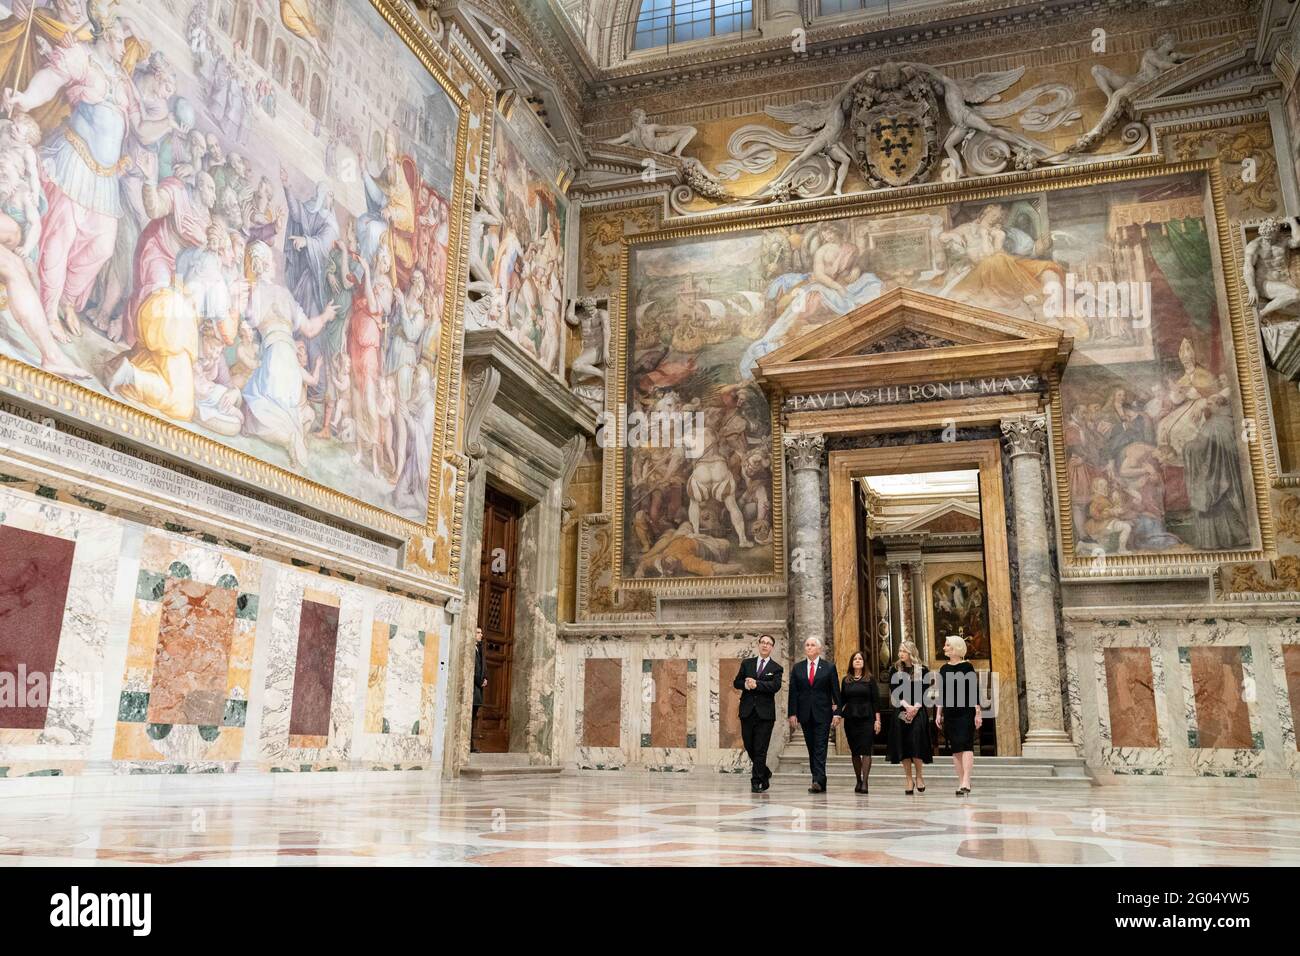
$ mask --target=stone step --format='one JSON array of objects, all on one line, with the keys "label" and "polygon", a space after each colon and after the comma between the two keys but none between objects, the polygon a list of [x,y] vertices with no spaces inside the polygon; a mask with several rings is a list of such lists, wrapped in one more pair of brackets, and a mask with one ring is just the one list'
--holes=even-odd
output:
[{"label": "stone step", "polygon": [[[1089,791],[1095,786],[1089,778],[1075,777],[1024,778],[975,773],[972,777],[972,786],[975,791],[987,790],[1000,792],[1046,790]],[[926,773],[926,795],[931,793],[952,795],[956,785],[956,777],[942,777]],[[905,785],[902,778],[878,777],[873,768],[870,778],[871,792],[901,792]],[[772,779],[772,789],[808,786],[809,779],[806,773],[798,774],[777,772]],[[845,789],[852,791],[855,783],[854,774],[827,773],[827,788],[838,790]]]},{"label": "stone step", "polygon": [[537,776],[556,775],[562,772],[562,767],[537,764],[531,764],[529,755],[520,753],[476,753],[470,753],[467,765],[461,769],[461,775],[480,778],[508,776]]}]

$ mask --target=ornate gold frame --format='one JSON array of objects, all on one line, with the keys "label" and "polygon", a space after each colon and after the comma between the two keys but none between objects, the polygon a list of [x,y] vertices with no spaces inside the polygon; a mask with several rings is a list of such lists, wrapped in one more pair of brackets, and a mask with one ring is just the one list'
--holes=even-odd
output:
[{"label": "ornate gold frame", "polygon": [[[876,195],[835,197],[798,204],[797,208],[735,211],[668,224],[659,230],[623,237],[619,260],[619,292],[611,310],[613,350],[608,394],[621,416],[626,399],[626,344],[631,248],[677,240],[876,214],[883,215],[1019,195],[1029,191],[1048,192],[1180,174],[1204,174],[1210,191],[1207,221],[1213,221],[1218,258],[1225,274],[1224,288],[1243,418],[1260,422],[1261,409],[1268,408],[1257,371],[1263,367],[1258,344],[1248,333],[1244,295],[1227,211],[1221,166],[1215,158],[1171,163],[1158,156],[1140,156],[1080,171],[1055,168],[1000,175],[970,184],[928,184],[911,190],[902,199]],[[1062,576],[1070,578],[1103,578],[1204,573],[1222,563],[1269,560],[1277,548],[1268,490],[1277,466],[1258,441],[1248,446],[1261,545],[1258,549],[1218,552],[1108,556],[1101,570],[1094,569],[1092,557],[1081,559],[1075,554],[1071,503],[1065,464],[1059,381],[1053,378],[1050,395],[1052,464],[1056,480],[1057,523]],[[775,559],[773,573],[723,579],[631,579],[623,577],[624,449],[606,455],[605,485],[614,538],[613,560],[614,586],[713,595],[784,589],[784,542],[777,543],[776,531],[782,524],[783,459],[779,415],[773,414],[773,515]]]},{"label": "ornate gold frame", "polygon": [[426,516],[424,523],[406,519],[241,452],[213,439],[25,363],[0,355],[0,391],[24,403],[76,418],[89,426],[170,457],[177,458],[279,497],[288,498],[329,515],[402,540],[436,529],[442,480],[441,467],[449,437],[454,443],[459,373],[463,288],[467,267],[467,249],[462,249],[472,210],[472,197],[466,187],[470,116],[469,102],[447,75],[448,54],[437,46],[425,27],[401,0],[369,0],[374,9],[397,34],[453,102],[458,112],[449,238],[449,249],[456,253],[449,257],[443,320],[445,330],[435,362],[439,373]]}]

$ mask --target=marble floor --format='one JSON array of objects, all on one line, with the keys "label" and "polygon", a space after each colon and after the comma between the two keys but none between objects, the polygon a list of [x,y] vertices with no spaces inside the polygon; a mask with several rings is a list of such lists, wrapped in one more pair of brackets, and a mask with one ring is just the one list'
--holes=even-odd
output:
[{"label": "marble floor", "polygon": [[753,796],[744,777],[596,774],[442,782],[417,773],[253,775],[49,780],[50,787],[4,788],[30,781],[0,781],[0,865],[273,865],[688,865],[998,865],[1017,864],[1123,866],[1300,865],[1300,801],[1293,786],[1268,788],[1252,781],[1201,785],[1145,781],[1072,792],[978,792],[960,800],[947,790],[908,797],[893,787],[859,797],[846,788],[816,797],[790,782]]}]

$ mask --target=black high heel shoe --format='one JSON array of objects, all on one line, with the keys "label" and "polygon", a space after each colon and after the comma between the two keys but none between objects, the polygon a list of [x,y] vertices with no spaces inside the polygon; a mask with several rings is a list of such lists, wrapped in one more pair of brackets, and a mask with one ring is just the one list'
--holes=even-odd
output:
[{"label": "black high heel shoe", "polygon": [[913,795],[914,792],[913,789],[906,789],[905,791],[905,795]]},{"label": "black high heel shoe", "polygon": [[926,788],[923,786],[919,786],[916,788],[918,793],[925,793]]}]

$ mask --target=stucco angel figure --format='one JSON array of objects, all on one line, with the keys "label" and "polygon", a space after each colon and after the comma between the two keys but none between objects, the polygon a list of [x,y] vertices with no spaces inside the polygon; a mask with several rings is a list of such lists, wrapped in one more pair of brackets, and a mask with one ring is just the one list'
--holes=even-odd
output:
[{"label": "stucco angel figure", "polygon": [[613,139],[603,141],[610,145],[627,145],[666,155],[681,157],[684,150],[699,132],[694,126],[657,124],[648,121],[646,112],[638,108],[633,110],[631,116],[632,126],[627,132]]},{"label": "stucco angel figure", "polygon": [[842,142],[846,124],[846,105],[854,87],[863,74],[859,74],[846,83],[832,99],[824,101],[803,101],[787,106],[770,106],[764,111],[773,118],[792,124],[788,135],[799,137],[813,136],[804,148],[768,186],[767,190],[775,191],[789,180],[803,164],[819,155],[824,156],[835,169],[835,195],[842,195],[845,181],[852,164],[852,158]]},{"label": "stucco angel figure", "polygon": [[[1244,256],[1243,277],[1248,296],[1248,303],[1258,309],[1261,332],[1269,357],[1275,361],[1300,328],[1300,292],[1289,270],[1289,253],[1300,248],[1300,224],[1294,216],[1281,222],[1270,218],[1260,223],[1256,237],[1247,244]],[[1289,230],[1290,236],[1284,239],[1279,233],[1284,224]]]},{"label": "stucco angel figure", "polygon": [[951,127],[943,145],[957,178],[964,175],[964,166],[959,150],[972,136],[981,133],[1007,145],[1010,151],[1018,152],[1020,156],[1045,156],[1049,151],[1043,145],[1010,129],[993,125],[988,119],[1000,117],[1005,111],[993,106],[980,106],[1000,99],[1000,95],[1019,81],[1024,72],[1024,67],[993,73],[982,73],[965,80],[954,79],[932,68],[919,64],[913,65],[929,76],[936,93],[940,96]]},{"label": "stucco angel figure", "polygon": [[575,385],[585,378],[604,380],[606,367],[610,357],[608,299],[591,296],[586,296],[571,300],[565,318],[568,325],[579,328],[583,348],[573,361],[571,379]]}]

